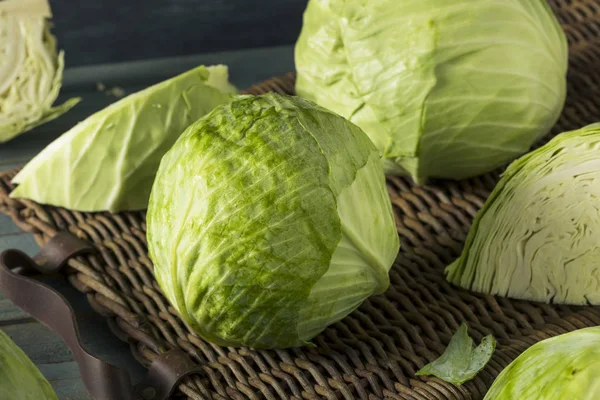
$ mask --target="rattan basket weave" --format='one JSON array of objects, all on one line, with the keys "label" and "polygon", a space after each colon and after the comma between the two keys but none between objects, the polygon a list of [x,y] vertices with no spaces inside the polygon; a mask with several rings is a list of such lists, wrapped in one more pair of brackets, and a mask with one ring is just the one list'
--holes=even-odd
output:
[{"label": "rattan basket weave", "polygon": [[[539,340],[583,327],[600,324],[600,307],[553,306],[479,295],[452,287],[444,279],[443,268],[459,254],[471,222],[499,177],[496,173],[460,182],[440,182],[424,187],[415,186],[406,179],[390,177],[387,185],[393,203],[402,249],[391,272],[391,286],[385,294],[369,299],[355,312],[316,338],[317,347],[276,351],[224,348],[203,341],[186,327],[162,295],[154,278],[146,246],[144,213],[90,214],[43,206],[29,201],[9,199],[8,194],[13,188],[10,182],[16,171],[0,173],[0,211],[9,215],[22,230],[33,233],[41,246],[58,231],[67,230],[95,244],[101,256],[80,257],[70,261],[68,279],[106,319],[115,335],[131,344],[132,353],[146,366],[160,353],[172,347],[182,348],[202,367],[204,374],[186,380],[179,388],[180,394],[195,399],[481,399],[499,371],[521,352]],[[550,0],[570,41],[570,67],[567,105],[554,133],[576,128],[600,120],[600,0]],[[466,321],[475,340],[491,332],[498,340],[498,347],[491,362],[476,378],[462,386],[454,386],[435,378],[415,377],[415,371],[439,356],[462,321]],[[248,89],[250,93],[276,92],[293,94],[294,74],[275,78]]]}]

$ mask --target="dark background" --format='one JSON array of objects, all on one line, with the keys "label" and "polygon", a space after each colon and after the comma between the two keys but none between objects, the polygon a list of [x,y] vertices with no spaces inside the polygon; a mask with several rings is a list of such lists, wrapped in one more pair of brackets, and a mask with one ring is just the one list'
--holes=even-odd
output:
[{"label": "dark background", "polygon": [[60,48],[65,50],[67,67],[165,57],[188,55],[209,52],[295,44],[302,22],[302,15],[308,0],[91,0],[49,0],[53,11],[54,31],[58,39]]}]

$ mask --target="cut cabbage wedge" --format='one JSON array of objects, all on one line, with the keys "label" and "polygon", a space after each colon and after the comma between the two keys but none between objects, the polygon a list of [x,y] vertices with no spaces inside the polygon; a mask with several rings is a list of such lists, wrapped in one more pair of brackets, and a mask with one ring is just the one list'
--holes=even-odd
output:
[{"label": "cut cabbage wedge", "polygon": [[55,38],[50,32],[50,24],[48,19],[52,16],[47,0],[0,0],[0,143],[5,142],[40,125],[56,118],[68,111],[81,100],[77,98],[73,98],[58,106],[52,107],[61,89],[64,65],[64,52],[58,52]]},{"label": "cut cabbage wedge", "polygon": [[10,195],[15,198],[26,198],[37,202],[85,212],[141,210],[147,207],[151,189],[161,159],[188,126],[220,104],[228,100],[236,90],[228,81],[228,67],[221,65],[207,67],[201,66],[168,80],[126,97],[87,118],[52,143],[20,171],[12,182],[19,185]]},{"label": "cut cabbage wedge", "polygon": [[476,218],[470,231],[461,257],[449,266],[446,271],[448,280],[454,284],[473,291],[521,299],[563,304],[600,304],[600,269],[597,264],[600,257],[600,124],[594,124],[578,130],[560,134],[548,143],[511,164]]}]

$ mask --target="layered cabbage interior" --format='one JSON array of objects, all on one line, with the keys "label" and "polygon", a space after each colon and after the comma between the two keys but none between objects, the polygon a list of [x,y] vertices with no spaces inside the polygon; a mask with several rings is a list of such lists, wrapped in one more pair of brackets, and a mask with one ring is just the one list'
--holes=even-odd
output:
[{"label": "layered cabbage interior", "polygon": [[543,147],[522,158],[511,165],[475,221],[461,257],[447,269],[450,282],[471,290],[514,298],[556,303],[577,304],[600,304],[600,298],[600,201],[600,123],[581,130],[562,134]]}]

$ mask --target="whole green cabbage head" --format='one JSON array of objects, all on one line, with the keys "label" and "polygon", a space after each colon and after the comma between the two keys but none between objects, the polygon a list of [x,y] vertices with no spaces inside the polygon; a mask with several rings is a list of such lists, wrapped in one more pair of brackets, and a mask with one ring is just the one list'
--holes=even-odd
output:
[{"label": "whole green cabbage head", "polygon": [[7,400],[59,400],[51,386],[35,365],[19,347],[0,329],[0,399]]},{"label": "whole green cabbage head", "polygon": [[349,119],[363,129],[385,156],[386,173],[409,174],[417,183],[423,183],[430,177],[460,179],[481,174],[503,165],[527,151],[535,141],[549,131],[559,116],[565,100],[568,51],[565,35],[545,0],[310,0],[304,16],[304,25],[296,45],[297,93]]},{"label": "whole green cabbage head", "polygon": [[467,289],[485,293],[535,301],[574,304],[600,304],[600,271],[597,266],[600,255],[600,213],[599,209],[600,189],[600,124],[594,124],[581,129],[561,134],[542,147],[524,156],[510,165],[474,221],[461,256],[446,269],[447,279],[452,283]]},{"label": "whole green cabbage head", "polygon": [[578,330],[541,341],[531,347],[524,352],[501,372],[486,395],[484,400],[593,400],[600,398],[600,327],[592,327]]},{"label": "whole green cabbage head", "polygon": [[183,318],[202,338],[224,346],[247,346],[259,348],[284,348],[304,345],[326,327],[346,316],[371,295],[385,291],[389,285],[389,270],[398,252],[399,244],[379,152],[360,129],[343,118],[305,100],[273,94],[260,96],[244,95],[220,106],[188,128],[162,160],[152,191],[147,216],[147,233],[149,253],[155,267],[155,275],[164,293]]},{"label": "whole green cabbage head", "polygon": [[56,118],[68,111],[79,102],[78,98],[71,99],[56,108],[52,106],[58,95],[61,87],[64,64],[64,52],[58,52],[55,38],[50,32],[50,24],[48,20],[51,16],[47,0],[0,0],[0,143],[8,141],[18,135]]}]

